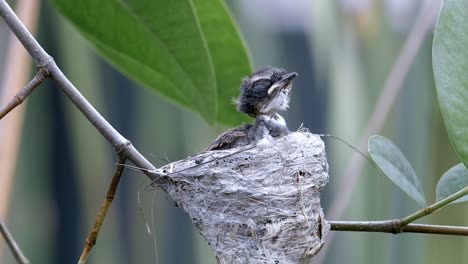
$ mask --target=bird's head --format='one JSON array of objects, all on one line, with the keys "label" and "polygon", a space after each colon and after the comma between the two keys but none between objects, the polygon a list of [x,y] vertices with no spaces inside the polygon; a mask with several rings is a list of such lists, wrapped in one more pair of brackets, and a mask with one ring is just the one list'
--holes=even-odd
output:
[{"label": "bird's head", "polygon": [[292,81],[298,74],[295,72],[286,72],[284,69],[271,67],[270,66],[259,70],[244,79],[241,84],[240,95],[236,101],[238,111],[243,112],[253,117],[264,114],[273,114],[278,111],[282,111],[288,109],[290,97],[290,92],[292,88]]}]

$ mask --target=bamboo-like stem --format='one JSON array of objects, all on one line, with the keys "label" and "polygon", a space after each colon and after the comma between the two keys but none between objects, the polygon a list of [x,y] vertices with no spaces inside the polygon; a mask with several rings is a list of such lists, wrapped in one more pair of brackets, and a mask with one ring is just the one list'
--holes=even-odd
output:
[{"label": "bamboo-like stem", "polygon": [[449,235],[468,236],[468,227],[454,226],[436,225],[414,224],[408,224],[403,226],[401,220],[386,220],[384,221],[329,221],[332,231],[346,231],[369,232],[376,232],[397,234],[402,233],[415,233],[436,234]]},{"label": "bamboo-like stem", "polygon": [[4,223],[0,220],[0,232],[7,244],[13,254],[14,257],[19,264],[25,264],[29,263],[29,261],[22,252],[21,250],[8,230]]},{"label": "bamboo-like stem", "polygon": [[97,217],[94,225],[86,240],[86,243],[80,258],[77,264],[82,264],[86,263],[92,248],[96,243],[97,237],[106,215],[110,207],[115,196],[118,185],[122,174],[124,170],[126,158],[119,157],[113,177],[108,189],[107,193],[100,210]]},{"label": "bamboo-like stem", "polygon": [[0,109],[0,120],[16,107],[22,103],[33,91],[36,87],[37,87],[48,77],[49,73],[47,68],[40,67],[37,72],[33,79],[14,96],[13,98],[4,108]]}]

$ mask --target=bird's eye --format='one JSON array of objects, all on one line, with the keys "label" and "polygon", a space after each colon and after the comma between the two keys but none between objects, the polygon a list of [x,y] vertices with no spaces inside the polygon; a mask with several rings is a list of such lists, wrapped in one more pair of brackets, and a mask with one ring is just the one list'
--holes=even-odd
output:
[{"label": "bird's eye", "polygon": [[256,82],[253,87],[253,90],[258,93],[263,92],[267,90],[271,84],[271,82],[267,80],[260,80]]}]

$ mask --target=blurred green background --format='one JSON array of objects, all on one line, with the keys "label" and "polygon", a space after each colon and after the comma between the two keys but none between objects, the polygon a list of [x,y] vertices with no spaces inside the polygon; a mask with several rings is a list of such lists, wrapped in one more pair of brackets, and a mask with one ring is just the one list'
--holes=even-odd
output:
[{"label": "blurred green background", "polygon": [[[293,92],[291,107],[284,115],[290,129],[295,130],[302,124],[314,133],[328,133],[357,145],[383,86],[424,1],[408,0],[347,0],[337,1],[315,0],[228,0],[229,5],[249,48],[256,69],[267,65],[278,66],[299,73]],[[113,149],[49,79],[29,97],[13,189],[6,223],[32,263],[76,263],[92,226],[110,181],[116,160]],[[47,1],[42,1],[38,31],[38,40],[76,86],[107,120],[157,166],[186,157],[204,149],[225,127],[211,127],[197,115],[162,99],[156,94],[129,80],[97,56],[88,43]],[[115,199],[88,263],[216,263],[213,252],[183,212],[174,205],[162,191],[147,190],[148,181],[145,176],[126,170]],[[459,162],[448,139],[438,107],[433,79],[431,56],[432,28],[420,48],[404,82],[402,90],[381,134],[393,140],[407,157],[422,180],[429,202],[434,200],[436,183],[442,173]],[[467,239],[461,237],[414,234],[400,234],[340,233],[336,234],[326,255],[321,257],[325,263],[468,263]],[[417,205],[387,179],[378,174],[367,162],[366,168],[355,189],[345,214],[336,220],[382,220],[402,217],[418,209]],[[326,139],[330,168],[330,182],[325,191],[322,205],[327,213],[332,199],[341,197],[335,188],[347,175],[345,170],[353,151],[341,143]],[[464,203],[453,205],[423,219],[423,223],[468,225],[467,207]],[[7,66],[4,61],[9,33],[5,23],[0,21],[0,79]],[[2,246],[0,263],[14,263],[11,253]],[[146,230],[154,222],[155,243]]]}]

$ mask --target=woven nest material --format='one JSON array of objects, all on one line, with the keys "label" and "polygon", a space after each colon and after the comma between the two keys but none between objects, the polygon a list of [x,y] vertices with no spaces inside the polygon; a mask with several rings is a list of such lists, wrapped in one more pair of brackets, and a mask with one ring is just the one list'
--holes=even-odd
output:
[{"label": "woven nest material", "polygon": [[161,168],[166,174],[158,180],[157,184],[165,190],[177,204],[189,214],[193,222],[215,250],[219,263],[270,263],[274,264],[307,263],[321,248],[330,228],[324,217],[320,202],[321,191],[328,181],[328,165],[323,141],[316,135],[305,132],[296,132],[274,140],[267,145],[252,145],[227,150],[209,151],[167,165]]}]

